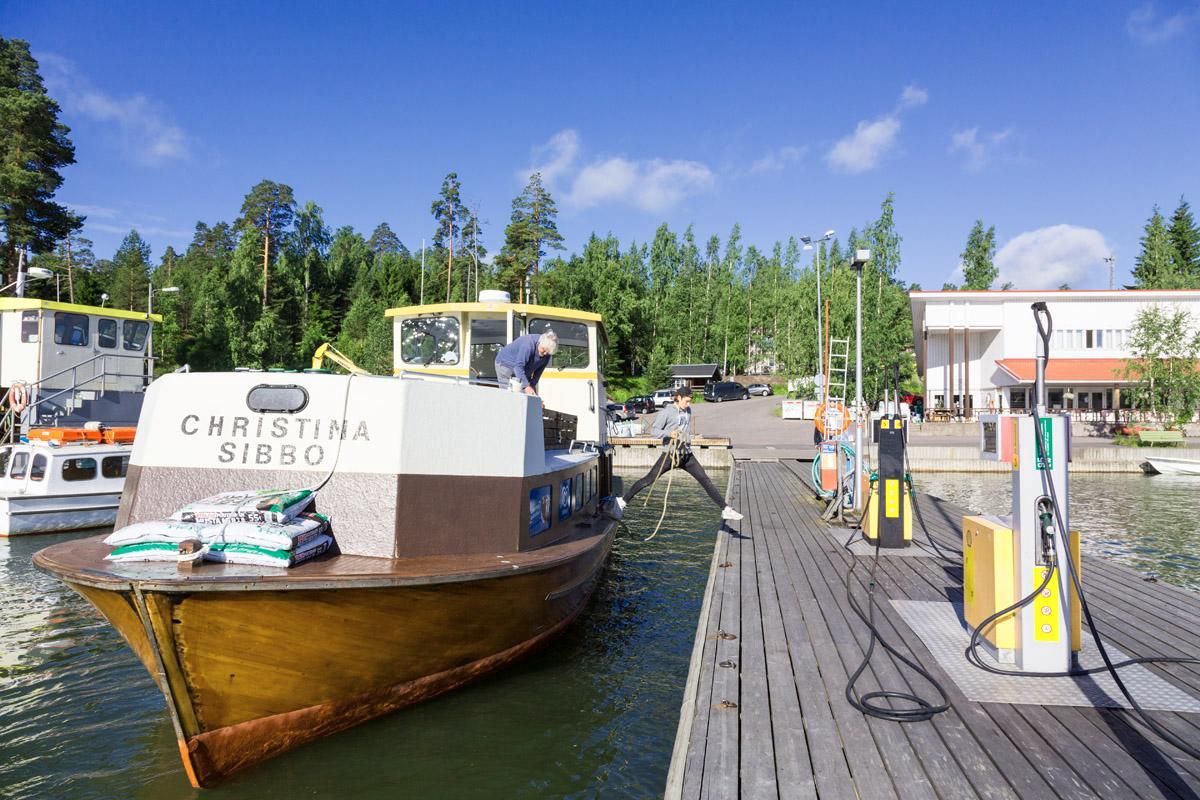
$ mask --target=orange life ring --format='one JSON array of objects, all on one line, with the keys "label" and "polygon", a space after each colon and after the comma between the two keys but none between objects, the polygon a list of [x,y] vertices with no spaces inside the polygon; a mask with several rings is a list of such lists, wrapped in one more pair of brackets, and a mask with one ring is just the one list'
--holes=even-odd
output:
[{"label": "orange life ring", "polygon": [[19,414],[23,412],[28,405],[29,399],[28,388],[24,382],[17,381],[10,387],[9,394],[10,407],[15,414]]},{"label": "orange life ring", "polygon": [[[843,404],[833,401],[827,409],[827,403],[821,403],[816,410],[814,422],[818,432],[828,436],[838,436],[850,427],[850,416],[849,411]],[[827,423],[831,423],[827,431]]]}]

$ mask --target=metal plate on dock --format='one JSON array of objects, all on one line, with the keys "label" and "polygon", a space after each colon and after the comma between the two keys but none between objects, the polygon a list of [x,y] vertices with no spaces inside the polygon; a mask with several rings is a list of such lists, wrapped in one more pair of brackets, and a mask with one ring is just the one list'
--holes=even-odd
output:
[{"label": "metal plate on dock", "polygon": [[[905,621],[922,640],[940,665],[969,700],[980,702],[1056,706],[1130,708],[1111,676],[1105,673],[1079,677],[1041,678],[1016,675],[996,675],[977,668],[966,661],[964,651],[971,641],[960,604],[943,601],[914,601],[892,599],[891,603]],[[1200,700],[1175,686],[1143,666],[1135,665],[1121,669],[1122,680],[1141,706],[1148,710],[1200,713]],[[1079,656],[1079,665],[1085,669],[1104,665],[1086,629],[1083,648]],[[1106,649],[1113,662],[1124,660],[1129,656],[1107,642]],[[985,662],[1006,670],[1013,667],[995,662],[982,646],[978,652]]]},{"label": "metal plate on dock", "polygon": [[[857,532],[854,533],[854,539],[848,546],[844,545],[851,535],[846,529],[830,528],[829,533],[839,546],[845,546],[853,555],[872,557],[876,554],[876,547]],[[879,548],[879,556],[884,557],[924,557],[937,558],[939,553],[927,544],[914,539],[909,547],[899,548]]]}]

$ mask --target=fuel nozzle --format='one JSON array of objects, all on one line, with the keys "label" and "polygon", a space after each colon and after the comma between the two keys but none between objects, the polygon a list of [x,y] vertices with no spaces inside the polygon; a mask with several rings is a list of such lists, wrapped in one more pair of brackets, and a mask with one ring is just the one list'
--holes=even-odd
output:
[{"label": "fuel nozzle", "polygon": [[1056,566],[1056,556],[1054,522],[1053,505],[1049,497],[1043,496],[1036,501],[1036,507],[1039,524],[1041,543],[1041,556],[1040,563],[1049,566]]}]

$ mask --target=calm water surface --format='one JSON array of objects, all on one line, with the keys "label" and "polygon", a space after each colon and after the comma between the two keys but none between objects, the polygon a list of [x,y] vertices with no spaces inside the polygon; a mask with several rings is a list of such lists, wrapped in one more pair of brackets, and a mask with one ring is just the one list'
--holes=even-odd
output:
[{"label": "calm water surface", "polygon": [[[1187,476],[1149,476],[1129,474],[1072,474],[1070,478],[1071,502],[1071,527],[1080,530],[1084,552],[1103,555],[1170,582],[1200,590],[1200,478]],[[919,473],[913,477],[918,489],[986,514],[1011,514],[1011,476],[1006,474]]]},{"label": "calm water surface", "polygon": [[[186,783],[161,693],[115,631],[83,600],[31,566],[31,554],[63,537],[26,537],[0,541],[0,798],[288,798],[321,797],[388,798],[642,798],[662,795],[698,616],[718,523],[717,512],[693,480],[684,475],[671,489],[671,510],[661,532],[649,543],[643,542],[661,512],[659,491],[646,509],[635,501],[626,517],[631,533],[619,533],[605,578],[584,615],[554,645],[510,669],[474,685],[296,750],[239,776],[212,793],[193,790]],[[717,471],[713,479],[722,486],[728,475]]]}]

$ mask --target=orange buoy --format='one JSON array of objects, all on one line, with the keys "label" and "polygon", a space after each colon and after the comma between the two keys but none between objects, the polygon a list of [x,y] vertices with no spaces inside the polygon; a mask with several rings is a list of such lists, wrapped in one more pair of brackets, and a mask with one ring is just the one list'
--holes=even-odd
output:
[{"label": "orange buoy", "polygon": [[9,394],[10,407],[15,414],[21,414],[28,405],[29,399],[29,393],[27,385],[21,381],[17,381],[10,387]]},{"label": "orange buoy", "polygon": [[847,408],[841,403],[835,401],[830,403],[823,402],[819,405],[816,411],[814,423],[819,432],[827,436],[838,436],[850,427],[850,414]]}]

